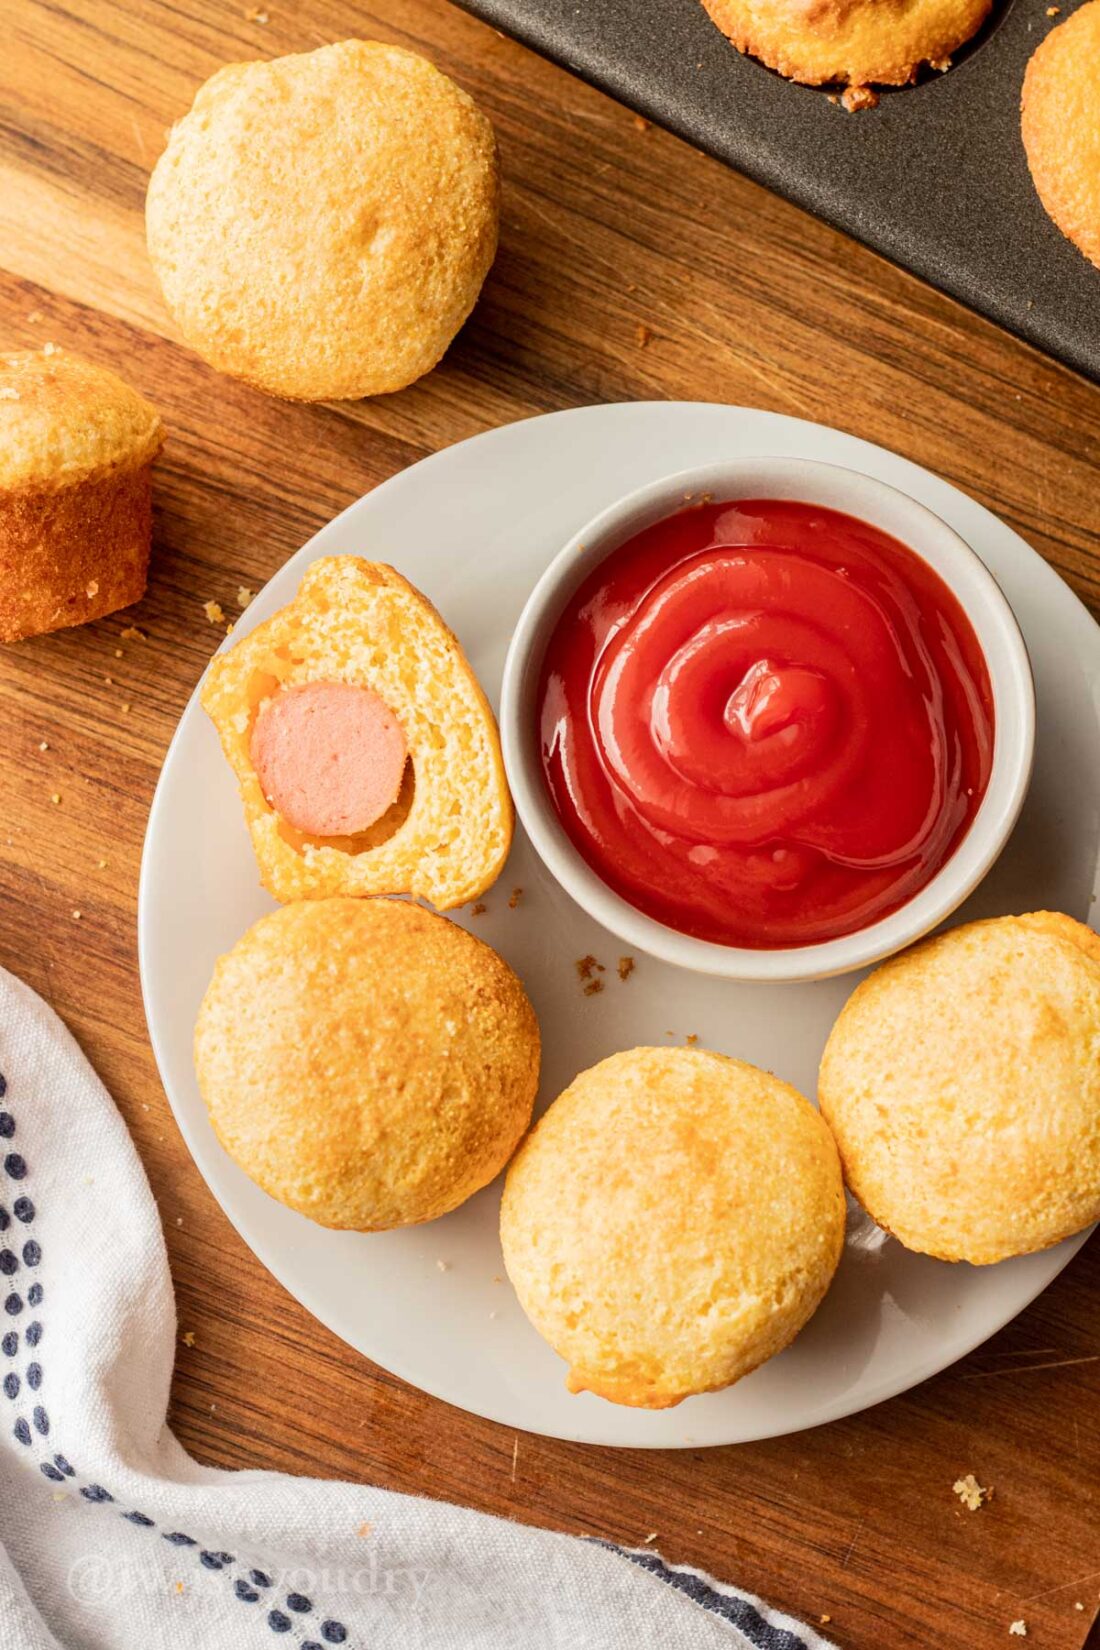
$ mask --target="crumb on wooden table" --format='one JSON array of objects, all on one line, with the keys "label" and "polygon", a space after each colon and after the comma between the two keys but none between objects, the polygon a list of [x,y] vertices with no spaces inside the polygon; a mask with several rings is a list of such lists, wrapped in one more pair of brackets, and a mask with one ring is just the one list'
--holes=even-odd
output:
[{"label": "crumb on wooden table", "polygon": [[644,132],[649,130],[651,123],[642,116],[635,114],[633,117],[633,125],[637,131]]},{"label": "crumb on wooden table", "polygon": [[209,624],[225,624],[226,618],[221,605],[216,601],[210,600],[203,603],[203,609]]},{"label": "crumb on wooden table", "polygon": [[992,1489],[979,1484],[972,1472],[956,1480],[953,1486],[953,1493],[958,1496],[965,1507],[972,1512],[980,1509],[984,1503],[992,1497]]},{"label": "crumb on wooden table", "polygon": [[[137,627],[129,624],[120,631],[120,636],[122,640],[142,640],[146,639],[146,634]],[[120,651],[116,656],[121,657]]]},{"label": "crumb on wooden table", "polygon": [[625,982],[635,970],[636,965],[634,957],[628,955],[619,957],[617,967],[618,975],[621,981]]},{"label": "crumb on wooden table", "polygon": [[82,916],[82,912],[79,908],[72,911],[72,918],[75,920],[81,920]]},{"label": "crumb on wooden table", "polygon": [[44,739],[39,742],[38,748],[40,752],[46,752],[49,748],[48,742]]},{"label": "crumb on wooden table", "polygon": [[237,604],[242,610],[246,608],[254,598],[254,592],[246,587],[239,586],[237,592]]},{"label": "crumb on wooden table", "polygon": [[879,95],[871,86],[849,86],[842,95],[841,102],[844,108],[850,113],[865,109],[878,107]]},{"label": "crumb on wooden table", "polygon": [[652,1532],[644,1537],[644,1543],[648,1545],[654,1543],[658,1538],[657,1532]]},{"label": "crumb on wooden table", "polygon": [[61,804],[62,798],[60,793],[55,792],[50,794],[50,803],[58,807]]},{"label": "crumb on wooden table", "polygon": [[189,1348],[194,1348],[196,1341],[195,1331],[186,1331],[181,1336],[182,1343]]},{"label": "crumb on wooden table", "polygon": [[1026,1637],[1028,1633],[1026,1622],[1022,1619],[1018,1619],[1010,1623],[1008,1630],[1010,1636]]},{"label": "crumb on wooden table", "polygon": [[637,323],[635,330],[635,338],[637,343],[640,348],[646,348],[654,336],[652,329],[644,323]]}]

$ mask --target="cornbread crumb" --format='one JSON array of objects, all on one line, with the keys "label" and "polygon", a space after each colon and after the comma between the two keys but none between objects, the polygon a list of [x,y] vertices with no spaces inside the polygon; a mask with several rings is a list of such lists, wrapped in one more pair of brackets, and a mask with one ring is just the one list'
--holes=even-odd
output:
[{"label": "cornbread crumb", "polygon": [[38,747],[41,752],[46,752],[49,748],[47,740],[41,740]]},{"label": "cornbread crumb", "polygon": [[574,965],[579,978],[583,981],[590,980],[595,972],[601,973],[605,972],[604,966],[591,953],[577,960]]},{"label": "cornbread crumb", "polygon": [[699,1038],[697,1033],[686,1034],[685,1040],[686,1046],[693,1047],[698,1044]]},{"label": "cornbread crumb", "polygon": [[1018,1619],[1011,1623],[1008,1630],[1010,1636],[1027,1637],[1027,1627],[1024,1620]]},{"label": "cornbread crumb", "polygon": [[130,712],[132,707],[130,702],[123,702],[121,705],[121,709],[122,713],[127,714]]},{"label": "cornbread crumb", "polygon": [[509,897],[507,906],[511,909],[515,909],[519,904],[523,894],[523,887],[515,887]]},{"label": "cornbread crumb", "polygon": [[849,86],[842,95],[841,102],[844,108],[850,113],[865,109],[877,107],[880,98],[871,86]]},{"label": "cornbread crumb", "polygon": [[51,793],[50,800],[53,805],[60,805],[62,799],[60,793],[55,792]]},{"label": "cornbread crumb", "polygon": [[364,1522],[359,1527],[356,1534],[361,1538],[366,1538],[372,1533],[373,1525],[369,1522]]},{"label": "cornbread crumb", "polygon": [[122,648],[116,648],[114,651],[114,656],[117,658],[121,658],[124,656]]},{"label": "cornbread crumb", "polygon": [[639,115],[633,115],[633,124],[636,130],[642,132],[649,131],[651,123],[643,117]]},{"label": "cornbread crumb", "polygon": [[181,1594],[185,1591],[183,1582],[177,1580],[175,1583],[175,1590],[177,1594]]},{"label": "cornbread crumb", "polygon": [[830,93],[825,95],[829,103],[835,106],[839,106],[840,100],[839,95],[835,93]]},{"label": "cornbread crumb", "polygon": [[953,1486],[953,1491],[969,1511],[977,1511],[992,1495],[992,1490],[979,1484],[973,1473],[969,1473],[964,1477],[957,1479]]},{"label": "cornbread crumb", "polygon": [[106,685],[114,685],[114,681],[113,677],[109,675],[105,675],[103,679]]},{"label": "cornbread crumb", "polygon": [[242,610],[246,608],[254,598],[254,592],[243,586],[239,586],[237,592],[237,601],[238,605]]},{"label": "cornbread crumb", "polygon": [[476,917],[483,914],[488,910],[486,905],[483,901],[478,901],[471,907],[471,915]]},{"label": "cornbread crumb", "polygon": [[74,909],[72,912],[72,918],[75,920],[80,920],[82,917],[82,913],[80,909]]},{"label": "cornbread crumb", "polygon": [[438,1269],[442,1272],[445,1272],[451,1269],[451,1262],[443,1259],[438,1259],[436,1264]]},{"label": "cornbread crumb", "polygon": [[42,353],[47,356],[52,356],[57,350],[56,344],[51,341],[48,341],[43,344]]},{"label": "cornbread crumb", "polygon": [[225,624],[226,618],[221,606],[217,601],[209,600],[203,604],[204,612],[209,623],[214,624]]},{"label": "cornbread crumb", "polygon": [[819,1624],[824,1625],[829,1624],[832,1618],[829,1614],[823,1614],[819,1616]]},{"label": "cornbread crumb", "polygon": [[1060,15],[1061,7],[1054,5],[1046,7],[1046,15],[1049,17],[1055,17]]},{"label": "cornbread crumb", "polygon": [[645,1545],[651,1544],[658,1539],[657,1532],[652,1532],[644,1538]]},{"label": "cornbread crumb", "polygon": [[42,310],[37,309],[33,309],[28,313],[26,318],[29,324],[38,324],[43,318]]},{"label": "cornbread crumb", "polygon": [[101,859],[97,863],[97,869],[103,869],[107,867],[108,862],[105,858]]},{"label": "cornbread crumb", "polygon": [[194,1347],[196,1339],[194,1331],[187,1331],[182,1334],[181,1338],[184,1344],[189,1348]]},{"label": "cornbread crumb", "polygon": [[643,323],[639,323],[635,329],[635,336],[637,344],[641,348],[647,347],[653,336],[652,329]]},{"label": "cornbread crumb", "polygon": [[595,977],[588,980],[583,989],[584,995],[589,996],[597,994],[603,991],[604,987],[604,983],[602,979]]},{"label": "cornbread crumb", "polygon": [[[145,633],[135,626],[130,625],[121,630],[120,634],[121,640],[145,640]],[[121,652],[115,655],[121,657]]]},{"label": "cornbread crumb", "polygon": [[1075,1611],[1083,1612],[1085,1607],[1082,1601],[1075,1601],[1074,1606]]},{"label": "cornbread crumb", "polygon": [[944,73],[952,67],[952,59],[949,55],[934,60],[930,60],[930,67],[937,72]]},{"label": "cornbread crumb", "polygon": [[618,961],[617,969],[620,980],[625,982],[635,970],[635,959],[631,956],[621,956]]}]

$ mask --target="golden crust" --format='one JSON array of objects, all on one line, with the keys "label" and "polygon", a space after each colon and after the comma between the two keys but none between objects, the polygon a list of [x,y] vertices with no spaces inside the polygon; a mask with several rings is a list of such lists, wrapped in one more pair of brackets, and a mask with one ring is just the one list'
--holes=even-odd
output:
[{"label": "golden crust", "polygon": [[[512,838],[513,814],[493,712],[456,638],[427,599],[391,567],[352,556],[321,558],[310,566],[293,601],[211,664],[200,695],[236,776],[264,887],[280,902],[342,895],[413,894],[446,911],[479,897],[496,879],[507,857]],[[262,704],[281,687],[315,680],[347,682],[372,688],[394,712],[405,733],[409,754],[407,776],[397,803],[374,827],[355,838],[308,838],[279,816],[264,795],[249,753],[252,727]]]},{"label": "golden crust", "polygon": [[1100,0],[1090,0],[1047,35],[1030,59],[1023,84],[1021,130],[1031,174],[1042,204],[1059,229],[1095,265],[1100,268]]},{"label": "golden crust", "polygon": [[539,1027],[521,983],[495,951],[443,918],[400,901],[337,899],[286,906],[256,923],[218,964],[200,1010],[195,1037],[195,1070],[215,1130],[226,1151],[265,1191],[321,1225],[356,1230],[381,1230],[431,1220],[458,1206],[500,1173],[530,1121],[539,1070]]},{"label": "golden crust", "polygon": [[0,354],[0,493],[62,489],[92,477],[101,478],[118,470],[133,470],[152,463],[163,445],[164,433],[159,415],[147,401],[112,372],[57,347]]},{"label": "golden crust", "polygon": [[789,1344],[817,1307],[833,1277],[843,1246],[845,1208],[839,1163],[832,1138],[811,1105],[789,1086],[745,1063],[696,1049],[639,1048],[612,1056],[577,1077],[538,1123],[508,1170],[500,1229],[506,1268],[528,1318],[570,1366],[567,1385],[622,1404],[659,1409],[736,1381]]},{"label": "golden crust", "polygon": [[856,989],[833,1028],[822,1061],[818,1090],[821,1109],[836,1138],[849,1187],[873,1218],[908,1247],[947,1260],[986,1264],[1049,1247],[1100,1218],[1100,942],[1090,929],[1059,913],[1039,912],[969,924],[925,942],[880,967]]},{"label": "golden crust", "polygon": [[350,40],[303,54],[224,67],[198,91],[191,112],[175,125],[149,182],[146,217],[149,252],[168,305],[185,338],[212,366],[286,398],[309,400],[353,398],[398,390],[434,367],[469,314],[495,255],[499,204],[498,160],[492,126],[470,97],[422,56],[376,42]]},{"label": "golden crust", "polygon": [[751,54],[790,79],[811,84],[835,82],[858,86],[873,84],[902,85],[911,81],[923,64],[946,60],[978,31],[991,9],[992,0],[702,0],[713,21],[741,52]]},{"label": "golden crust", "polygon": [[151,467],[164,441],[163,427],[155,409],[114,374],[57,348],[0,355],[0,642],[8,642],[95,619],[139,600],[145,588],[152,532]]}]

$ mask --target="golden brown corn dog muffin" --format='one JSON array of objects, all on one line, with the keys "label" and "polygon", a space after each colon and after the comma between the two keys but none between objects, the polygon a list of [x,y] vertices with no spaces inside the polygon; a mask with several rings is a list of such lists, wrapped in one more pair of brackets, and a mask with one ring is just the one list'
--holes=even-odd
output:
[{"label": "golden brown corn dog muffin", "polygon": [[702,0],[710,17],[740,52],[752,55],[790,79],[810,84],[841,83],[854,87],[907,84],[925,63],[942,64],[978,31],[991,9],[992,0]]},{"label": "golden brown corn dog muffin", "polygon": [[467,317],[496,254],[499,192],[497,152],[491,123],[464,91],[421,56],[377,41],[349,40],[302,54],[226,66],[200,88],[190,112],[175,124],[150,180],[146,211],[148,249],[168,306],[187,342],[212,366],[282,397],[309,401],[360,397],[398,390],[434,367]]},{"label": "golden brown corn dog muffin", "polygon": [[835,1024],[822,1059],[819,1086],[820,1110],[836,1136],[848,1186],[874,1220],[911,1249],[952,1261],[986,1264],[1049,1247],[1100,1218],[1100,940],[1089,928],[1061,914],[1040,912],[968,924],[924,942],[881,966],[855,990]]},{"label": "golden brown corn dog muffin", "polygon": [[1100,266],[1100,0],[1089,0],[1047,35],[1029,61],[1023,85],[1021,130],[1030,170],[1042,204],[1059,229],[1095,265]]},{"label": "golden brown corn dog muffin", "polygon": [[7,642],[96,619],[138,601],[145,591],[152,532],[151,467],[164,442],[163,424],[153,407],[112,372],[51,345],[41,350],[0,354],[0,641]]},{"label": "golden brown corn dog muffin", "polygon": [[447,910],[479,897],[498,876],[511,846],[513,814],[494,717],[460,645],[430,603],[391,567],[349,556],[320,559],[309,568],[293,601],[212,663],[200,695],[236,776],[264,886],[279,900],[406,892]]},{"label": "golden brown corn dog muffin", "polygon": [[263,918],[219,961],[200,1010],[195,1037],[195,1070],[215,1131],[230,1156],[269,1194],[322,1225],[370,1232],[432,1220],[456,1207],[500,1173],[528,1125],[538,1081],[540,1047],[537,1021],[520,981],[495,951],[445,919],[403,901],[334,899],[289,905]]},{"label": "golden brown corn dog muffin", "polygon": [[639,1048],[612,1056],[579,1075],[536,1125],[508,1171],[500,1227],[506,1268],[527,1316],[569,1367],[567,1384],[621,1404],[652,1408],[670,1407],[690,1395],[729,1386],[788,1345],[816,1309],[829,1285],[843,1249],[845,1206],[839,1162],[831,1136],[812,1106],[789,1085],[745,1063],[699,1049]]}]

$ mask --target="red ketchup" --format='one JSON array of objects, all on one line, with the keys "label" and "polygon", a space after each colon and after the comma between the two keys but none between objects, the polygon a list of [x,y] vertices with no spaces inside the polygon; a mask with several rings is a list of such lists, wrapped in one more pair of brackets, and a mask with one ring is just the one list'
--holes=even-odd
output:
[{"label": "red ketchup", "polygon": [[994,739],[992,693],[984,657],[963,610],[938,575],[899,541],[853,517],[807,503],[757,500],[689,507],[647,529],[611,553],[581,585],[556,624],[543,663],[539,695],[540,739],[546,783],[564,827],[581,854],[611,888],[648,915],[682,932],[718,943],[765,949],[820,943],[865,927],[908,901],[943,866],[967,832],[988,784]]}]

